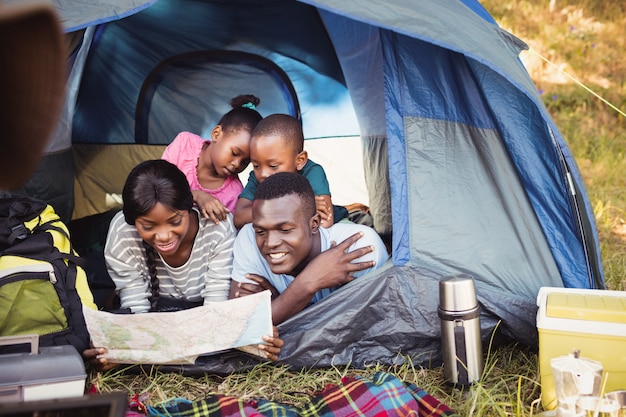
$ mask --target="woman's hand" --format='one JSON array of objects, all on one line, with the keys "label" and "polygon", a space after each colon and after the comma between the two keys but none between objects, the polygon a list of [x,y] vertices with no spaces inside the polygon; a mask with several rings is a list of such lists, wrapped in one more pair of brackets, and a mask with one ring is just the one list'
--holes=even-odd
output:
[{"label": "woman's hand", "polygon": [[85,361],[97,371],[101,372],[109,370],[114,368],[119,365],[116,363],[110,363],[106,358],[102,357],[106,352],[106,348],[99,347],[95,347],[91,346],[91,347],[83,351],[83,357]]}]

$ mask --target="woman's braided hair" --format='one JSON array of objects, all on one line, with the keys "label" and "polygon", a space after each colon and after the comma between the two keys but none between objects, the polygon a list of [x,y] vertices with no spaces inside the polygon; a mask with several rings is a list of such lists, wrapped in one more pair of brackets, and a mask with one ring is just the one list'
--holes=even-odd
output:
[{"label": "woman's braided hair", "polygon": [[[161,159],[144,161],[131,170],[122,191],[124,219],[127,223],[134,226],[137,218],[147,213],[158,203],[177,211],[191,211],[193,206],[193,197],[185,175],[173,164]],[[155,250],[144,241],[143,245],[146,252],[146,261],[150,278],[149,285],[151,292],[150,300],[151,310],[155,310],[159,296],[159,283],[157,275],[155,259],[157,255]]]},{"label": "woman's braided hair", "polygon": [[158,303],[159,293],[159,281],[157,275],[155,258],[156,256],[156,252],[153,247],[149,245],[143,240],[142,243],[146,252],[146,261],[150,278],[149,285],[151,291],[151,295],[149,299],[151,307],[150,310],[155,311],[157,307]]}]

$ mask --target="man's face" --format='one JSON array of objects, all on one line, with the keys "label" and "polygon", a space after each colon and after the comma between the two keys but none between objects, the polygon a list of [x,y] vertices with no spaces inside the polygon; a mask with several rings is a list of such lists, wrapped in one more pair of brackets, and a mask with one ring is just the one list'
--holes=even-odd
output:
[{"label": "man's face", "polygon": [[262,255],[269,265],[272,271],[277,274],[286,274],[296,276],[319,252],[319,237],[318,232],[320,220],[318,214],[311,216],[303,211],[300,197],[294,193],[282,197],[270,200],[254,200],[252,208],[253,226],[255,232],[257,245]]}]

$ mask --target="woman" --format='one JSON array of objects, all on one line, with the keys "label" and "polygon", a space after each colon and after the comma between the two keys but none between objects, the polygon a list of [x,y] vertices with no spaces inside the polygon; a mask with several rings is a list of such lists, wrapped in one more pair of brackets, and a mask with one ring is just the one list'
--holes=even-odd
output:
[{"label": "woman", "polygon": [[[123,209],[111,221],[105,247],[105,258],[109,274],[114,282],[119,296],[121,309],[136,313],[155,311],[173,311],[202,305],[206,302],[227,300],[230,287],[234,240],[236,233],[230,213],[226,221],[215,223],[209,218],[203,218],[193,206],[193,197],[185,175],[174,165],[164,160],[150,160],[139,164],[130,172],[122,193]],[[271,360],[277,360],[282,341],[274,327],[274,335],[263,337],[267,344],[258,345]],[[110,369],[106,359],[97,357],[105,352],[104,348],[92,348],[84,352],[85,358],[98,369]]]}]

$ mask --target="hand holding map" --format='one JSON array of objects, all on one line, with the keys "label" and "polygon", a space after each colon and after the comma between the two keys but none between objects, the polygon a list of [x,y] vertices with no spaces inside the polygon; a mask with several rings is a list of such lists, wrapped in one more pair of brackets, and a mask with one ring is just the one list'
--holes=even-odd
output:
[{"label": "hand holding map", "polygon": [[[273,334],[271,314],[271,294],[268,290],[252,295],[175,312],[155,312],[140,314],[116,314],[83,308],[85,318],[94,346],[107,348],[105,356],[111,363],[142,364],[193,364],[198,356],[232,348],[237,348],[264,343],[261,336]],[[261,350],[253,349],[259,355],[265,354]],[[242,349],[248,352],[252,350]]]}]

